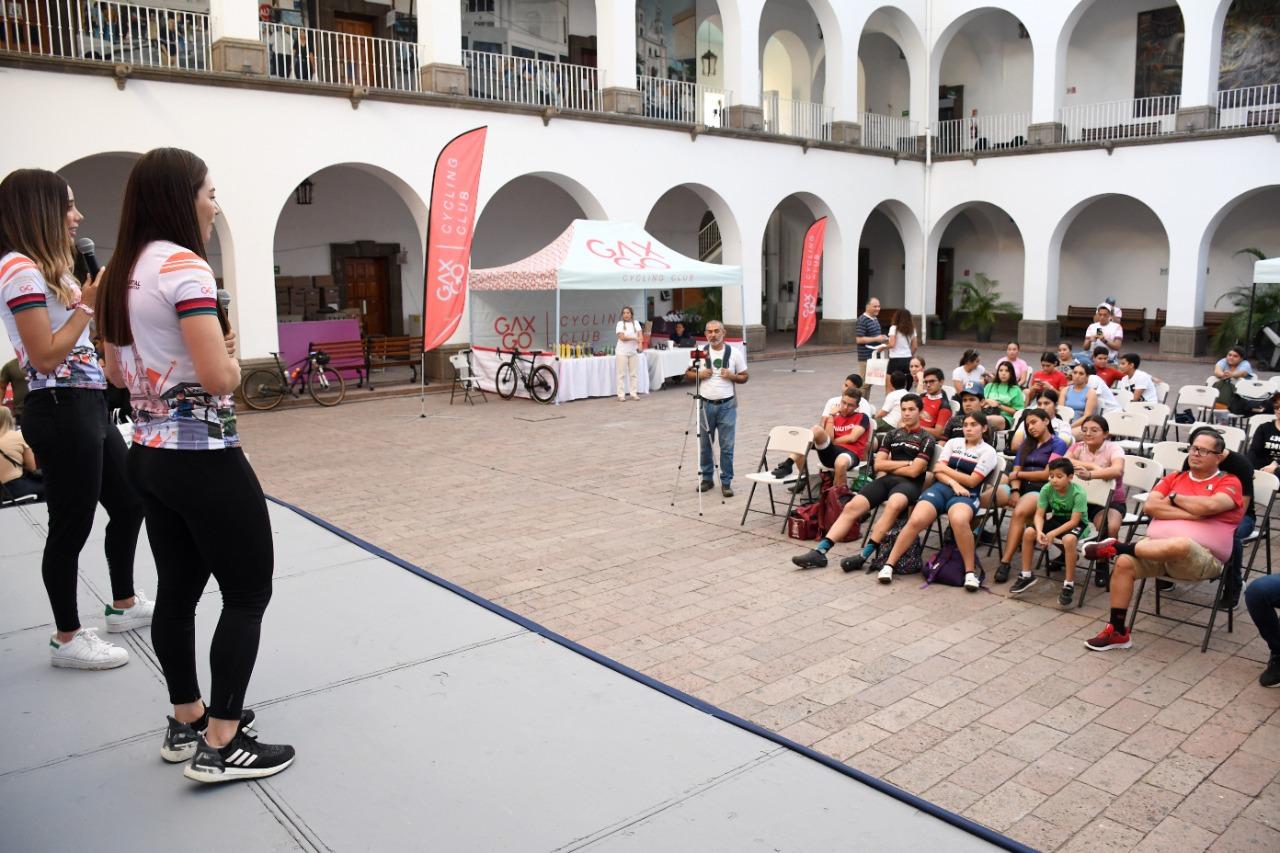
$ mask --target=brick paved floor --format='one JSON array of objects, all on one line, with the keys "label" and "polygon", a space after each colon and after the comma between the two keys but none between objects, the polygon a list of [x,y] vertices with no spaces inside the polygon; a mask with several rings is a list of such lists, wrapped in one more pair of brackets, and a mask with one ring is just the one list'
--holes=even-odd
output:
[{"label": "brick paved floor", "polygon": [[[1022,600],[945,588],[920,589],[910,580],[887,587],[835,568],[802,573],[788,559],[805,547],[785,538],[766,515],[739,525],[748,485],[740,475],[755,468],[768,427],[784,423],[808,425],[851,364],[846,356],[802,359],[815,374],[774,373],[784,362],[758,362],[740,396],[736,496],[724,503],[711,491],[698,515],[695,446],[691,443],[674,508],[671,490],[691,405],[682,388],[663,390],[635,404],[593,399],[558,407],[497,400],[470,407],[430,396],[424,421],[416,399],[395,399],[243,416],[245,445],[267,490],[598,651],[1043,850],[1280,850],[1280,690],[1264,690],[1255,683],[1268,653],[1241,607],[1231,634],[1220,621],[1206,655],[1199,652],[1199,631],[1145,616],[1137,624],[1134,649],[1095,655],[1082,646],[1100,625],[1106,598],[1093,590],[1083,611],[1058,609],[1055,584],[1041,582]],[[1152,372],[1178,384],[1203,381],[1204,364],[1151,364]],[[957,351],[931,347],[927,355],[950,368]]]}]

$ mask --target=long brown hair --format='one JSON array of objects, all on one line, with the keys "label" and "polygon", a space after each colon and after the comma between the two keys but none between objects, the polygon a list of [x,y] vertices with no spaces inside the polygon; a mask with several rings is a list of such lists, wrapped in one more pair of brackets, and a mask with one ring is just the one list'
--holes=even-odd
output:
[{"label": "long brown hair", "polygon": [[913,318],[911,312],[905,309],[901,309],[896,312],[894,319],[894,324],[897,328],[898,333],[905,335],[908,341],[915,332],[913,322]]},{"label": "long brown hair", "polygon": [[70,200],[70,188],[65,179],[53,172],[39,169],[19,169],[9,174],[0,184],[0,257],[11,252],[19,252],[33,261],[60,302],[68,308],[72,303],[74,253],[66,228],[66,218]]},{"label": "long brown hair", "polygon": [[115,250],[103,276],[98,295],[97,310],[97,326],[105,341],[117,346],[132,345],[133,339],[128,310],[129,284],[133,269],[141,253],[149,243],[162,240],[179,245],[207,260],[206,251],[195,208],[195,199],[208,174],[207,165],[192,152],[175,148],[157,148],[143,155],[132,169],[126,186]]}]

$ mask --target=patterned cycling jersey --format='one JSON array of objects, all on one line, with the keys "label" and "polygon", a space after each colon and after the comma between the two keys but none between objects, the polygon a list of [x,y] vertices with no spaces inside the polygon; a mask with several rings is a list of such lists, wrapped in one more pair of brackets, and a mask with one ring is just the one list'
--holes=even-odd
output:
[{"label": "patterned cycling jersey", "polygon": [[[27,378],[29,391],[50,388],[78,388],[105,389],[107,384],[89,337],[87,325],[66,357],[48,374],[39,372],[31,363],[18,331],[16,317],[27,310],[47,310],[52,333],[59,331],[74,314],[74,309],[69,309],[57,298],[34,262],[26,256],[16,252],[11,252],[0,258],[0,313],[20,366]],[[79,297],[78,287],[73,286],[75,297]]]}]

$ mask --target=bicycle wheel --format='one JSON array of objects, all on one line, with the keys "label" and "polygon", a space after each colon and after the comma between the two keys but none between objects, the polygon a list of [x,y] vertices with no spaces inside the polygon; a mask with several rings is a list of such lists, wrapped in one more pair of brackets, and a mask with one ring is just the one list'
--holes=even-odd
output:
[{"label": "bicycle wheel", "polygon": [[496,375],[495,383],[497,392],[502,399],[509,399],[513,397],[517,387],[517,378],[515,369],[511,363],[504,363],[499,366]]},{"label": "bicycle wheel", "polygon": [[553,402],[557,396],[558,388],[558,377],[555,371],[548,365],[539,365],[534,369],[529,382],[530,391],[535,400],[544,404]]},{"label": "bicycle wheel", "polygon": [[277,406],[283,399],[287,390],[280,374],[276,371],[263,368],[250,372],[242,381],[240,388],[242,398],[249,407],[256,410],[269,410]]},{"label": "bicycle wheel", "polygon": [[308,391],[311,397],[319,404],[323,406],[333,406],[343,401],[345,397],[345,381],[339,372],[328,366],[317,366],[310,375],[308,382]]}]

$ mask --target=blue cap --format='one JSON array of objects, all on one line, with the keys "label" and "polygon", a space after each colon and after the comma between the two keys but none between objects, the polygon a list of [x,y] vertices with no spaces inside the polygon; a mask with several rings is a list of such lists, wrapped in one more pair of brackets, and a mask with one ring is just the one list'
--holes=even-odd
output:
[{"label": "blue cap", "polygon": [[983,384],[972,380],[965,383],[958,396],[962,396],[967,394],[975,396],[981,399],[984,397],[984,388]]}]

